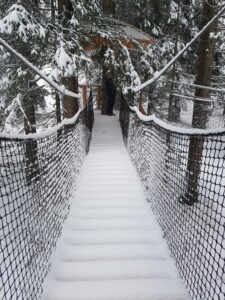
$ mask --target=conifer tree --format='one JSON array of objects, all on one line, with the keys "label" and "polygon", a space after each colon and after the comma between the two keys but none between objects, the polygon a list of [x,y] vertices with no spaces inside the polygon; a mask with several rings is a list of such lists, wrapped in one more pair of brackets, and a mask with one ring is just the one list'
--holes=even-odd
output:
[{"label": "conifer tree", "polygon": [[[198,50],[197,70],[196,83],[198,85],[206,86],[210,87],[212,78],[213,66],[215,47],[215,40],[214,36],[216,32],[218,23],[216,20],[211,26],[202,36],[199,43]],[[192,125],[193,127],[202,128],[206,128],[209,116],[208,102],[202,101],[196,101],[194,104],[193,120]],[[201,23],[202,28],[214,17],[217,11],[218,5],[217,7],[218,1],[216,0],[203,0],[203,7]],[[209,96],[209,89],[197,88],[195,94],[196,98],[203,98],[207,99]],[[199,118],[199,114],[201,114],[201,118]]]},{"label": "conifer tree", "polygon": [[[43,105],[43,95],[40,93],[35,75],[25,66],[21,64],[13,57],[5,52],[4,49],[1,49],[4,54],[3,62],[6,67],[4,75],[2,74],[5,82],[4,89],[4,96],[5,100],[1,103],[3,107],[3,123],[4,121],[6,131],[10,127],[12,112],[16,116],[24,117],[24,129],[26,133],[36,132],[35,111],[36,105]],[[38,17],[38,7],[36,2],[22,0],[8,7],[1,3],[2,7],[5,11],[4,17],[0,21],[0,32],[15,49],[25,57],[32,62],[40,65],[42,55],[41,50],[41,46],[45,38],[45,31],[43,27],[39,22]],[[14,122],[17,120],[15,116]]]},{"label": "conifer tree", "polygon": [[[207,86],[209,87],[211,83],[212,73],[212,67],[214,58],[215,42],[214,35],[216,31],[217,25],[217,21],[215,21],[210,27],[202,36],[199,43],[198,50],[198,60],[196,82],[197,85]],[[192,202],[196,202],[198,199],[198,183],[201,170],[202,155],[204,144],[204,139],[192,137],[190,140],[189,148],[188,167],[187,165],[188,173],[188,179],[187,184],[188,188],[187,193],[190,198]],[[209,90],[204,88],[197,88],[195,95],[196,96],[203,99],[203,101],[196,101],[194,104],[194,110],[192,126],[196,128],[205,128],[208,120],[208,103],[203,98],[208,98]],[[218,1],[214,0],[203,0],[203,4],[201,24],[202,28],[214,17],[217,11],[218,7]]]}]

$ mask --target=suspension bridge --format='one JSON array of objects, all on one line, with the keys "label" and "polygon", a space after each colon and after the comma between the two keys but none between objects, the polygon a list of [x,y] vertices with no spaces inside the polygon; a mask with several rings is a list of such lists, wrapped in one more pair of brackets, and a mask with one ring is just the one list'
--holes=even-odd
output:
[{"label": "suspension bridge", "polygon": [[[71,119],[41,133],[25,136],[0,134],[0,164],[1,168],[0,207],[0,299],[5,300],[139,300],[185,300],[189,299],[202,300],[224,300],[225,288],[224,276],[225,252],[224,236],[225,212],[224,194],[225,188],[225,129],[208,130],[177,128],[167,124],[153,116],[144,116],[135,107],[131,107],[121,94],[120,110],[115,117],[102,116],[98,111],[94,114],[91,96],[87,101],[86,106]],[[78,98],[79,95],[63,90],[36,69],[34,71],[60,92]],[[172,65],[169,63],[167,67],[143,87],[157,79]],[[5,43],[6,48],[13,52]]]},{"label": "suspension bridge", "polygon": [[[222,299],[224,294],[224,190],[225,186],[224,149],[225,132],[189,132],[185,129],[176,131],[143,116],[129,107],[122,97],[120,117],[123,139],[117,117],[95,115],[95,122],[89,155],[85,158],[90,143],[93,114],[93,110],[79,112],[73,120],[44,133],[25,138],[21,137],[10,138],[1,136],[1,257],[1,299],[42,299],[46,300],[89,299],[189,299],[175,266],[176,265],[193,299]],[[198,153],[191,158],[194,162],[192,172],[198,170],[200,179],[197,185],[190,181],[190,154],[189,145],[194,142],[197,147],[203,147],[200,171]],[[155,214],[150,209],[146,201],[146,196]],[[199,194],[193,202],[193,195]]]}]

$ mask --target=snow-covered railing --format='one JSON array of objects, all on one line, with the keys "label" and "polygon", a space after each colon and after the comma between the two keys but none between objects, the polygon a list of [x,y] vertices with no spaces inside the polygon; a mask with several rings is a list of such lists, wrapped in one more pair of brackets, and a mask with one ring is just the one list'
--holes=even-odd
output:
[{"label": "snow-covered railing", "polygon": [[[196,42],[209,29],[212,24],[223,16],[225,12],[224,4],[212,20],[197,33],[193,39],[189,42],[179,51],[178,50],[183,43],[178,39],[173,53],[179,52],[159,71],[155,72],[154,76],[149,80],[133,89],[139,101],[139,109],[149,115],[155,114],[158,118],[171,124],[176,124],[180,127],[193,128],[223,128],[225,125],[224,121],[225,111],[225,90],[223,87],[223,81],[219,81],[218,74],[222,73],[221,67],[218,72],[218,67],[222,58],[217,55],[214,63],[209,66],[212,76],[209,82],[211,86],[198,85],[194,83],[196,80],[196,66],[198,54],[198,48]],[[215,40],[216,46],[221,47],[221,42],[219,38],[219,32],[210,35],[213,39],[217,37]],[[182,38],[185,42],[189,40],[189,33],[184,32]],[[131,98],[128,103],[134,103],[132,93],[130,93]]]},{"label": "snow-covered railing", "polygon": [[65,95],[73,97],[77,99],[81,98],[81,95],[68,90],[64,87],[60,86],[49,77],[45,75],[42,71],[35,66],[13,48],[4,40],[0,37],[0,45],[2,45],[4,47],[12,54],[16,57],[23,63],[32,71],[46,82],[52,87],[56,89],[61,95]]},{"label": "snow-covered railing", "polygon": [[120,119],[125,143],[140,176],[146,193],[147,198],[157,216],[177,266],[191,296],[195,300],[212,300],[224,298],[224,280],[225,272],[224,268],[225,246],[224,242],[225,230],[225,150],[225,129],[217,130],[206,130],[178,128],[167,124],[154,116],[150,117],[143,116],[136,108],[130,108],[122,96]]},{"label": "snow-covered railing", "polygon": [[[208,128],[206,129],[224,128],[225,124],[225,90],[222,88],[210,87],[193,84],[188,82],[169,80],[159,80],[154,87],[141,91],[143,105],[149,115],[155,114],[161,120],[177,127],[182,127],[191,128],[193,125],[193,120],[197,118],[198,128]],[[205,97],[196,96],[196,89],[200,89],[204,91]]]},{"label": "snow-covered railing", "polygon": [[62,229],[63,223],[68,213],[70,202],[70,198],[78,174],[89,147],[93,118],[92,101],[89,97],[88,105],[83,111],[79,111],[73,119],[64,120],[62,124],[41,133],[25,136],[18,136],[0,135],[0,300],[37,300],[41,299],[42,285],[50,266],[50,258]]}]

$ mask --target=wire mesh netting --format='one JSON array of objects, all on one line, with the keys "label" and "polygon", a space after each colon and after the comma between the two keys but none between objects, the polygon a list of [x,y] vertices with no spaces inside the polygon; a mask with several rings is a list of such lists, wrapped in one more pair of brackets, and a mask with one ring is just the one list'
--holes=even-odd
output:
[{"label": "wire mesh netting", "polygon": [[62,229],[63,223],[68,213],[70,203],[69,199],[75,186],[75,180],[89,147],[93,117],[93,111],[90,104],[86,109],[82,111],[74,123],[63,126],[49,134],[42,134],[33,139],[18,139],[0,138],[0,255],[0,300],[33,300],[40,299],[42,292],[42,285],[50,266],[50,258]]},{"label": "wire mesh netting", "polygon": [[153,121],[143,121],[137,115],[127,104],[123,98],[121,109],[120,119],[125,142],[132,159],[142,180],[147,198],[156,214],[177,266],[192,298],[196,300],[215,300],[224,299],[225,289],[225,274],[224,270],[225,262],[225,196],[225,132],[212,134],[194,134],[171,131],[168,126],[162,127]]}]

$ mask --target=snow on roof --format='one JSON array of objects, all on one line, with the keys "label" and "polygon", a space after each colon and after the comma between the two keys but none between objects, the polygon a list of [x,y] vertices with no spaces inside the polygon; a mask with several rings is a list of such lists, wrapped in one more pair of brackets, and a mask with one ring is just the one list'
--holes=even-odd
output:
[{"label": "snow on roof", "polygon": [[130,24],[124,22],[120,20],[115,19],[111,17],[104,17],[105,21],[106,21],[119,27],[125,34],[126,35],[132,39],[135,39],[144,42],[145,44],[149,44],[153,42],[154,40],[154,38],[147,33],[141,30]]},{"label": "snow on roof", "polygon": [[152,41],[152,37],[140,30],[130,25],[125,25],[127,26],[121,26],[121,29],[130,37],[134,39],[139,40]]},{"label": "snow on roof", "polygon": [[[133,50],[137,49],[137,46],[134,41],[135,40],[142,44],[142,45],[147,46],[153,43],[154,42],[154,38],[147,33],[135,27],[134,26],[115,19],[111,17],[106,16],[101,19],[104,21],[104,25],[110,26],[114,29],[112,32],[111,38],[115,40],[120,40],[128,49]],[[88,52],[94,51],[105,44],[105,42],[104,29],[102,32],[100,31],[97,32],[96,35],[89,44],[88,44],[85,49],[87,53]]]}]

